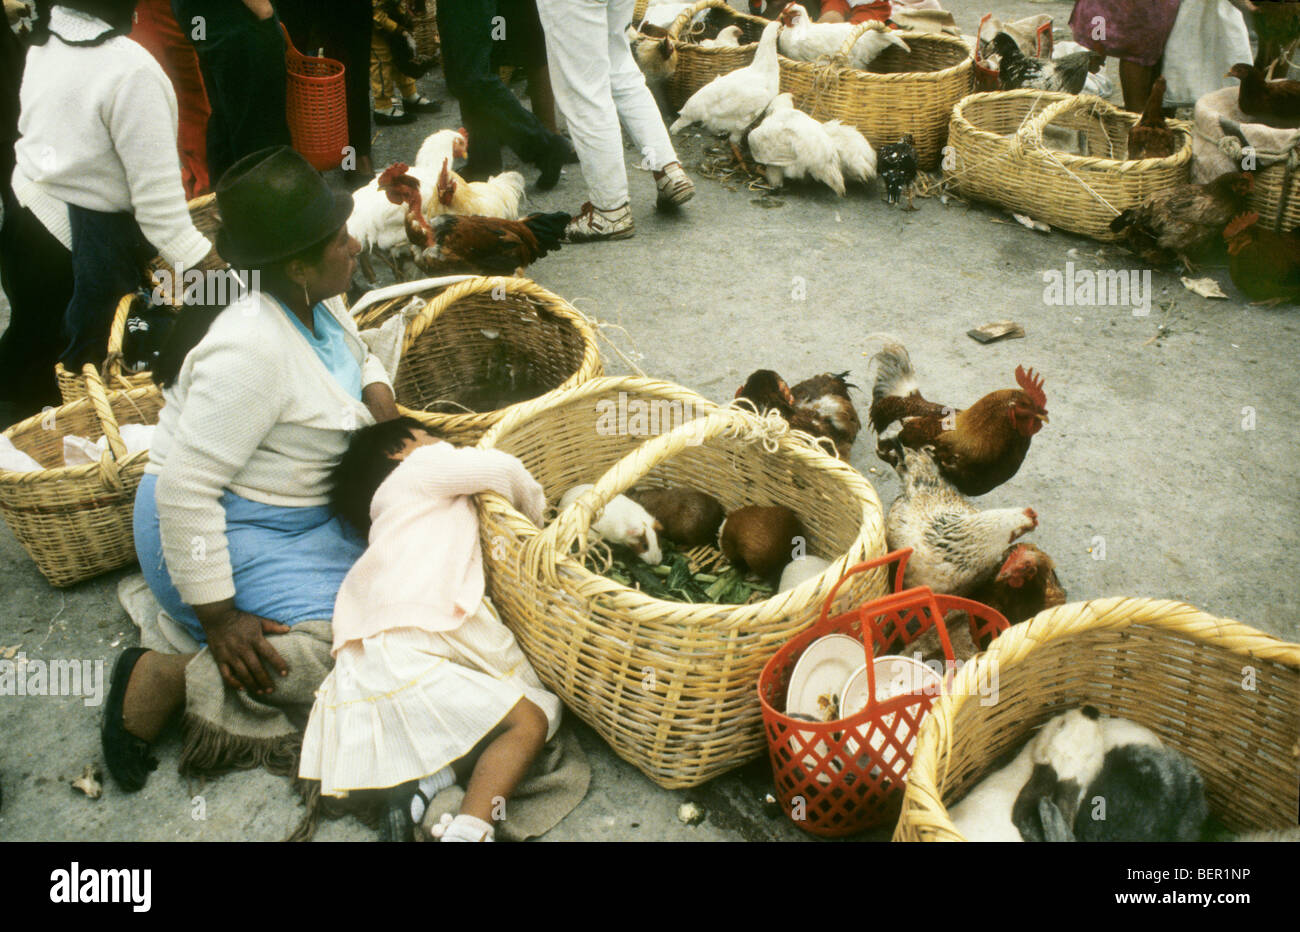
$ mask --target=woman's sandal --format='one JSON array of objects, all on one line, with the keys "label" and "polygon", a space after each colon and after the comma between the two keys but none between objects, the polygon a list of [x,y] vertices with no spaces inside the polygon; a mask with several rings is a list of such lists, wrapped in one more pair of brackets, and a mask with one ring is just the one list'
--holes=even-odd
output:
[{"label": "woman's sandal", "polygon": [[123,711],[126,690],[136,663],[147,650],[142,647],[132,647],[123,652],[114,665],[101,733],[101,742],[107,768],[120,788],[127,792],[136,792],[144,786],[150,773],[158,766],[158,760],[152,755],[149,743],[127,731],[124,724]]}]

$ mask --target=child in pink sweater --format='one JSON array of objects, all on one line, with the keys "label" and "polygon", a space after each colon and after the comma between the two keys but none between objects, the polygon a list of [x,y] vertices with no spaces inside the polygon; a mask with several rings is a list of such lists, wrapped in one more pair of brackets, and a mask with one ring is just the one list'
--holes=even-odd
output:
[{"label": "child in pink sweater", "polygon": [[304,738],[300,777],[320,781],[323,796],[345,796],[351,790],[388,789],[384,838],[407,841],[431,796],[455,782],[469,780],[460,813],[440,824],[441,840],[491,840],[506,801],[559,723],[561,704],[542,684],[484,594],[484,578],[473,494],[499,492],[540,527],[545,504],[543,490],[516,458],[501,451],[454,447],[433,437],[410,417],[358,429],[334,473],[333,505],[343,518],[367,535],[370,545],[345,578],[337,596],[333,625],[335,666],[318,690]]}]

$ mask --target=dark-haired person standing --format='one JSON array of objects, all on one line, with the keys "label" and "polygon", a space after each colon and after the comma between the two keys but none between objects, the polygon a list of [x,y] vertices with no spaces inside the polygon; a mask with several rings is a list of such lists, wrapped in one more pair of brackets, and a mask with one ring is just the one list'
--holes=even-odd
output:
[{"label": "dark-haired person standing", "polygon": [[147,51],[129,39],[135,0],[62,0],[42,7],[24,63],[12,190],[14,203],[0,236],[0,273],[11,308],[11,322],[0,343],[0,396],[28,412],[58,401],[52,366],[59,360],[72,369],[103,361],[113,312],[121,297],[144,284],[144,263],[159,253],[170,266],[222,266],[207,239],[193,225],[187,208],[177,147],[178,106],[169,78]]}]

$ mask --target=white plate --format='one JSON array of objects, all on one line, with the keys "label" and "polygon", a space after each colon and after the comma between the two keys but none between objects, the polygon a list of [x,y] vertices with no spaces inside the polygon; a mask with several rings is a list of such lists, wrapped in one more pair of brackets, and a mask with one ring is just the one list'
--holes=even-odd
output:
[{"label": "white plate", "polygon": [[788,687],[785,714],[792,716],[800,714],[810,716],[820,722],[834,719],[832,701],[838,704],[842,690],[854,670],[863,665],[865,650],[861,642],[847,635],[831,634],[814,640],[803,652],[792,671]]},{"label": "white plate", "polygon": [[[876,698],[877,703],[908,693],[919,693],[937,698],[942,692],[943,678],[931,668],[909,657],[887,655],[875,658]],[[864,664],[856,669],[842,688],[841,701],[842,715],[846,717],[860,713],[867,707],[868,684],[867,669]],[[880,727],[873,728],[871,746],[878,752],[885,743],[884,731],[892,729],[899,742],[906,736],[907,724],[895,712],[881,717]],[[882,752],[886,764],[896,767],[897,751],[892,743]],[[856,754],[860,744],[850,737],[844,745],[851,756]],[[908,743],[907,754],[913,754],[916,739],[914,735]]]}]

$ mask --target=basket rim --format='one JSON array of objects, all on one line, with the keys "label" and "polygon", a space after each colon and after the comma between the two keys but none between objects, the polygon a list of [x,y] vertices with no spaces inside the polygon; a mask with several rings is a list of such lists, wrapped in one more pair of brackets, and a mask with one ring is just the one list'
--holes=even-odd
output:
[{"label": "basket rim", "polygon": [[[894,30],[894,34],[902,38],[910,44],[915,41],[933,41],[961,49],[964,57],[952,65],[936,71],[911,71],[883,73],[843,66],[838,66],[838,71],[851,79],[865,83],[935,82],[953,77],[973,66],[974,60],[971,50],[958,37],[937,33],[925,33],[912,30]],[[799,73],[812,72],[816,74],[828,71],[835,65],[830,58],[816,61],[802,61],[788,58],[778,52],[778,61],[781,68]]]},{"label": "basket rim", "polygon": [[[761,602],[739,605],[720,603],[689,603],[658,599],[587,569],[580,558],[570,553],[553,553],[557,580],[567,577],[591,599],[612,599],[619,612],[651,611],[661,623],[691,626],[692,631],[727,631],[770,615],[787,615],[789,607],[807,605],[809,593],[804,587],[829,577],[835,571],[838,580],[847,568],[861,561],[855,551],[869,552],[875,536],[884,539],[884,512],[874,488],[861,474],[844,463],[785,435],[778,439],[778,454],[806,460],[810,467],[834,473],[844,480],[860,499],[861,513],[859,530],[849,547],[820,575],[784,592],[777,592]],[[671,393],[694,395],[703,403],[705,416],[729,410],[679,385],[640,377],[607,377],[589,380],[575,390],[558,395],[543,405],[541,398],[496,424],[479,440],[480,447],[495,447],[504,437],[546,409],[612,391],[667,389]],[[479,505],[503,519],[516,538],[525,545],[544,532],[498,495],[483,495]],[[701,620],[697,617],[701,608],[721,608],[724,616]],[[785,642],[787,635],[760,634],[760,642]],[[686,423],[670,433],[675,434],[690,429]],[[618,465],[614,464],[601,475],[605,476]]]},{"label": "basket rim", "polygon": [[[951,117],[949,139],[954,139],[955,131],[984,141],[999,141],[1011,148],[1017,135],[1003,135],[976,126],[966,114],[967,107],[991,103],[995,99],[1032,98],[1048,101],[1048,105],[1073,99],[1096,108],[1098,104],[1104,105],[1114,114],[1127,114],[1101,98],[1089,94],[1070,95],[1066,93],[1023,88],[1014,90],[977,92],[965,96],[954,105]],[[1181,137],[1182,143],[1172,156],[1135,160],[1106,158],[1053,151],[1053,159],[1079,170],[1102,170],[1121,173],[1146,172],[1166,168],[1179,168],[1192,160],[1192,125],[1185,121],[1168,119],[1166,124]],[[1027,148],[1026,154],[1040,155],[1036,148]],[[1134,120],[1140,118],[1139,114],[1133,114]]]},{"label": "basket rim", "polygon": [[955,715],[965,702],[979,697],[977,685],[989,665],[1014,666],[1042,646],[1092,630],[1125,629],[1135,625],[1160,628],[1202,643],[1213,645],[1245,658],[1281,663],[1300,672],[1300,644],[1285,641],[1240,622],[1206,613],[1188,604],[1174,600],[1117,596],[1070,603],[1044,611],[1004,633],[959,671],[951,692],[935,701],[920,730],[902,810],[892,840],[903,841],[910,813],[916,809],[915,798],[919,795],[938,802],[938,811],[926,806],[927,812],[953,840],[967,841],[955,827],[942,801]]},{"label": "basket rim", "polygon": [[[545,399],[555,393],[573,389],[587,381],[603,369],[597,342],[596,331],[586,316],[564,298],[527,278],[508,276],[476,276],[444,286],[434,297],[425,300],[424,306],[406,324],[398,366],[417,340],[446,311],[456,302],[504,286],[509,294],[523,295],[543,305],[548,313],[564,320],[573,327],[584,344],[582,358],[573,372],[559,385],[533,399],[485,412],[451,414],[399,407],[402,411],[427,421],[432,425],[453,425],[464,427],[475,425],[490,426],[500,421],[505,412]],[[390,299],[394,301],[410,300],[412,295]]]},{"label": "basket rim", "polygon": [[680,31],[696,15],[706,9],[712,8],[725,10],[737,19],[744,19],[765,25],[773,21],[731,7],[725,0],[699,0],[688,9],[681,12],[666,29],[668,35],[678,46],[678,51],[684,48],[690,48],[699,53],[733,52],[738,49],[745,50],[758,46],[757,42],[736,46],[710,47],[702,47],[695,43],[685,42],[680,39]]}]

